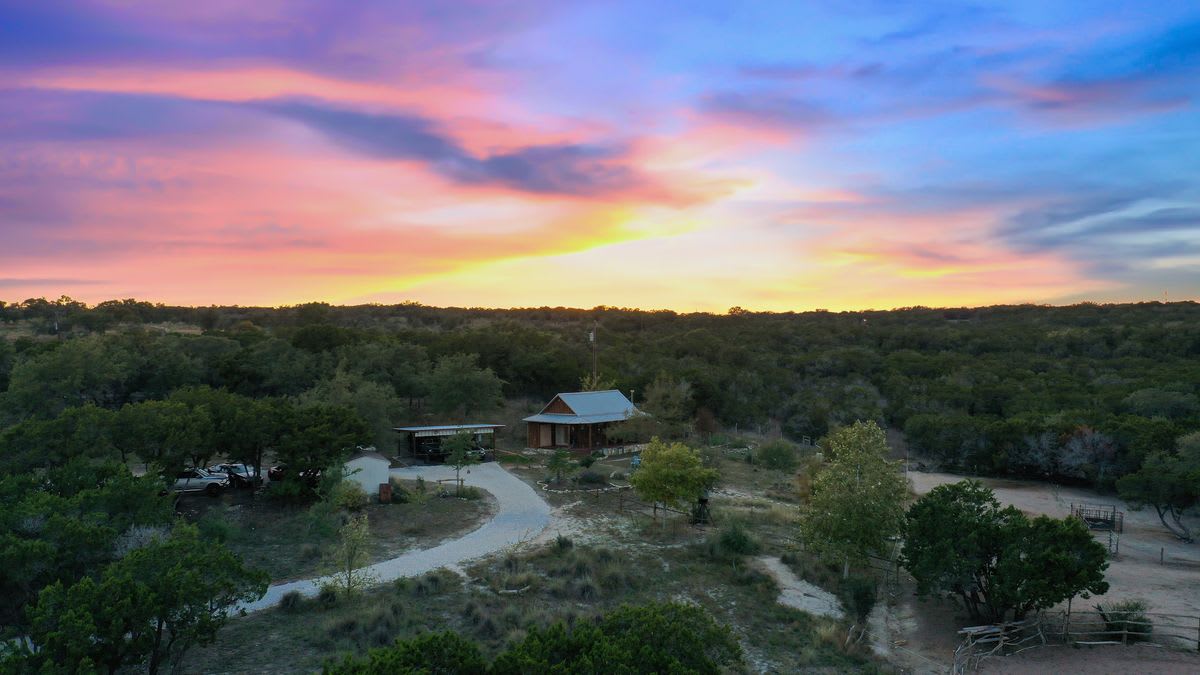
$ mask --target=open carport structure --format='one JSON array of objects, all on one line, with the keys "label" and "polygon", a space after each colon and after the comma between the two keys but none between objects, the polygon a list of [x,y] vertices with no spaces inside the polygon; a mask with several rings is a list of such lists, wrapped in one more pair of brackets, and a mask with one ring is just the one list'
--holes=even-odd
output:
[{"label": "open carport structure", "polygon": [[428,462],[444,462],[448,453],[442,450],[442,441],[446,438],[462,433],[470,433],[477,448],[493,454],[495,450],[495,431],[506,426],[501,424],[445,424],[441,425],[432,425],[397,427],[393,429],[407,436],[400,441],[400,454],[406,453],[413,458]]}]

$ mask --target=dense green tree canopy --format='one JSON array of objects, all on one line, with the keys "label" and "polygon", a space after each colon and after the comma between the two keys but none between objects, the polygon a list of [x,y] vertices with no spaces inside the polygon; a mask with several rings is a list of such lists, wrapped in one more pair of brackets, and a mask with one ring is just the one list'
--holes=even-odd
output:
[{"label": "dense green tree canopy", "polygon": [[1190,529],[1184,522],[1184,512],[1200,501],[1200,433],[1192,433],[1179,439],[1177,452],[1155,452],[1146,458],[1140,469],[1119,479],[1117,485],[1120,496],[1136,508],[1149,505],[1154,508],[1162,523],[1170,532],[1182,540],[1191,542],[1193,537]]},{"label": "dense green tree canopy", "polygon": [[696,450],[680,442],[668,444],[655,438],[642,450],[640,467],[632,473],[629,480],[638,495],[649,502],[679,508],[696,501],[704,491],[715,485],[719,476],[716,470],[704,466]]},{"label": "dense green tree canopy", "polygon": [[101,667],[113,673],[119,668],[142,665],[151,673],[175,669],[190,646],[211,642],[237,603],[260,598],[267,586],[266,575],[246,569],[239,559],[218,543],[202,541],[195,527],[178,524],[170,534],[139,547],[106,567],[98,580],[87,576],[70,587],[58,581],[41,591],[36,605],[30,610],[31,626],[29,636],[37,650],[26,658],[26,665],[52,664],[69,672],[88,672]]},{"label": "dense green tree canopy", "polygon": [[493,410],[500,404],[502,383],[490,368],[481,368],[476,365],[476,356],[458,354],[441,358],[429,376],[428,385],[430,404],[435,411],[457,420],[465,420],[475,415]]},{"label": "dense green tree canopy", "polygon": [[804,538],[812,548],[828,558],[846,562],[846,574],[849,562],[862,562],[868,555],[885,553],[888,540],[901,532],[903,521],[903,508],[907,493],[907,483],[895,465],[886,459],[888,448],[883,430],[873,421],[856,423],[833,432],[826,438],[822,448],[827,455],[827,461],[812,480],[811,497],[803,513],[800,527]]},{"label": "dense green tree canopy", "polygon": [[994,622],[1023,618],[1028,612],[1047,608],[1076,595],[1101,594],[1108,590],[1103,573],[1107,566],[1107,552],[1079,519],[1058,520],[1042,516],[1030,519],[1012,506],[1002,508],[991,491],[976,480],[938,486],[915,503],[908,511],[902,562],[917,581],[919,594],[949,593],[960,598],[974,620]]}]

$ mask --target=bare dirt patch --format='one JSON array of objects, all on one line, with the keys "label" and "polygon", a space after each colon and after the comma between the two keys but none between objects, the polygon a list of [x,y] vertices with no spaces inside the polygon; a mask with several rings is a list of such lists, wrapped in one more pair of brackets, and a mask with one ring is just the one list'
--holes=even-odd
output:
[{"label": "bare dirt patch", "polygon": [[762,556],[755,560],[772,578],[780,588],[778,602],[782,605],[803,611],[813,615],[839,620],[845,615],[839,599],[831,593],[797,577],[778,557]]}]

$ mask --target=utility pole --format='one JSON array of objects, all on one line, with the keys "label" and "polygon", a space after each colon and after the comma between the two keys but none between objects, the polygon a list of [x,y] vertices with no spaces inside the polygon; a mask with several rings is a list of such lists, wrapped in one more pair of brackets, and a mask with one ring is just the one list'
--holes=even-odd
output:
[{"label": "utility pole", "polygon": [[592,380],[594,386],[598,383],[597,364],[597,340],[598,322],[594,322],[593,328],[589,334],[589,339],[591,343],[593,359]]}]

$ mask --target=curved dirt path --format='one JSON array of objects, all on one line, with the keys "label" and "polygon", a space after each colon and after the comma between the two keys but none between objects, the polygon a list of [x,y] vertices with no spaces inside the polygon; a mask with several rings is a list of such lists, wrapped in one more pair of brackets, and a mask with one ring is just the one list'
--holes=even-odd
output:
[{"label": "curved dirt path", "polygon": [[[443,567],[451,566],[492,553],[521,542],[532,540],[549,526],[551,513],[549,505],[528,485],[508,472],[496,462],[470,466],[470,473],[463,472],[464,483],[488,491],[497,499],[498,507],[494,516],[480,527],[461,537],[428,549],[407,552],[397,557],[370,565],[365,569],[381,583],[404,577],[416,576]],[[263,597],[240,608],[252,612],[276,605],[285,594],[295,590],[307,597],[315,597],[325,577],[271,585]],[[454,478],[454,468],[442,465],[392,469],[392,475],[402,479],[415,480],[418,476],[428,481]]]},{"label": "curved dirt path", "polygon": [[845,613],[836,596],[798,577],[779,557],[769,556],[761,556],[756,559],[761,566],[776,582],[781,591],[777,599],[779,604],[797,609],[813,615],[838,620],[842,619]]}]

